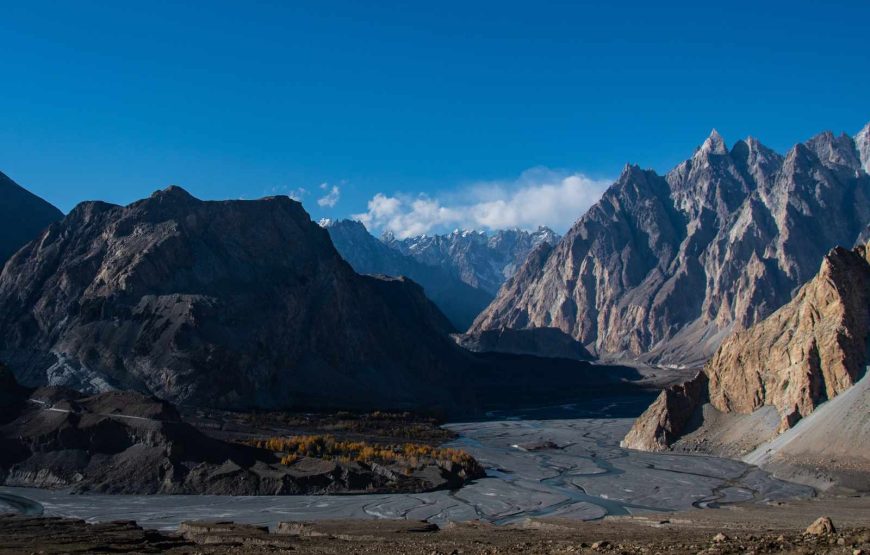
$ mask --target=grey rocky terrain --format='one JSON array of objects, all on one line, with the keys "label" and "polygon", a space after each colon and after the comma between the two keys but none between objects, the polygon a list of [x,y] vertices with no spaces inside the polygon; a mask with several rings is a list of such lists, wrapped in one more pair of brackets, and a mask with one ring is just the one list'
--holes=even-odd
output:
[{"label": "grey rocky terrain", "polygon": [[780,155],[753,138],[739,141],[729,149],[715,130],[690,158],[663,176],[630,164],[597,204],[588,211],[553,249],[537,249],[472,326],[470,332],[506,328],[556,327],[583,343],[594,354],[605,357],[628,357],[661,364],[700,367],[730,332],[752,326],[790,300],[797,289],[816,274],[819,260],[835,245],[852,245],[866,234],[870,216],[870,177],[867,173],[869,127],[853,137],[824,132]]},{"label": "grey rocky terrain", "polygon": [[351,220],[325,221],[323,225],[328,232],[335,247],[344,259],[360,274],[386,275],[395,277],[406,276],[422,286],[425,294],[448,318],[457,330],[466,330],[476,317],[489,303],[493,297],[492,293],[471,286],[461,280],[449,270],[440,266],[425,264],[410,256],[390,247],[370,234],[362,223]]},{"label": "grey rocky terrain", "polygon": [[24,189],[0,171],[0,268],[19,249],[35,237],[47,226],[63,217],[62,212],[44,200]]}]

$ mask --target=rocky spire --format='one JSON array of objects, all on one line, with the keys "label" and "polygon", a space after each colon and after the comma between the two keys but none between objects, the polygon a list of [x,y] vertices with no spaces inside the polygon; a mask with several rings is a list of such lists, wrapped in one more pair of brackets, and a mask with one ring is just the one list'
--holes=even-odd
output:
[{"label": "rocky spire", "polygon": [[861,168],[861,162],[853,139],[844,133],[837,138],[829,130],[812,137],[806,144],[807,148],[813,152],[824,165],[832,169],[846,170],[852,172]]},{"label": "rocky spire", "polygon": [[714,128],[708,137],[698,149],[698,153],[711,154],[718,154],[720,155],[728,153],[727,147],[724,140],[715,128]]},{"label": "rocky spire", "polygon": [[861,160],[862,166],[865,172],[870,173],[870,121],[864,127],[854,138],[855,144]]}]

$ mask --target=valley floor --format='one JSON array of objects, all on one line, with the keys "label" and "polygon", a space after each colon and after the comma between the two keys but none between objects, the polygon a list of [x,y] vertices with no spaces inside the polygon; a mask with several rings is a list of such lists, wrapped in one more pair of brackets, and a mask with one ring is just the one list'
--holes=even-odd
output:
[{"label": "valley floor", "polygon": [[175,529],[184,521],[221,519],[276,528],[280,522],[355,518],[424,520],[435,524],[476,520],[497,524],[514,524],[529,518],[566,518],[591,521],[606,516],[626,516],[724,506],[739,502],[765,503],[813,497],[812,488],[775,479],[760,469],[734,460],[706,456],[648,453],[621,449],[618,443],[632,423],[631,418],[646,406],[648,398],[620,398],[576,405],[566,405],[501,414],[490,413],[491,420],[448,425],[459,437],[448,444],[467,450],[487,469],[487,476],[457,490],[409,494],[277,496],[252,497],[165,495],[71,495],[61,490],[0,488],[0,492],[25,498],[42,507],[45,515],[80,518],[97,523],[119,519],[133,520],[146,528]]},{"label": "valley floor", "polygon": [[[461,554],[674,553],[833,553],[850,555],[870,553],[870,497],[817,496],[812,488],[779,480],[753,466],[729,459],[673,453],[660,454],[623,450],[617,443],[650,399],[625,397],[505,413],[492,412],[485,421],[447,425],[452,445],[468,450],[487,468],[488,476],[460,489],[417,494],[229,497],[225,496],[187,496],[73,495],[60,491],[0,487],[0,506],[20,515],[0,517],[0,555],[24,553],[199,553],[203,554],[258,553],[379,554],[386,553]],[[839,530],[833,535],[807,536],[802,531],[819,516],[830,516]],[[245,433],[245,425],[231,433]]]}]

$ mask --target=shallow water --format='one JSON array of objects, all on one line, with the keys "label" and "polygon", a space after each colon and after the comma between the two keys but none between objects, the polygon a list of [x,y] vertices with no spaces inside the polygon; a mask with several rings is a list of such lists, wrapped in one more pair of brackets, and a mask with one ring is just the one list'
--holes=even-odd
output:
[{"label": "shallow water", "polygon": [[633,419],[621,415],[635,413],[639,400],[626,399],[528,410],[513,414],[493,413],[489,421],[448,424],[461,437],[452,444],[471,452],[488,470],[488,477],[456,491],[443,491],[420,494],[238,497],[224,496],[173,496],[71,495],[65,492],[22,488],[0,488],[0,503],[37,513],[40,506],[46,515],[77,517],[96,522],[121,519],[135,520],[145,527],[171,529],[186,520],[216,519],[275,526],[279,521],[343,518],[402,518],[435,521],[482,519],[501,524],[537,516],[555,516],[591,520],[605,516],[714,507],[737,501],[762,501],[813,496],[812,488],[775,479],[759,469],[737,461],[713,457],[646,453],[621,449],[618,444],[631,425]]}]

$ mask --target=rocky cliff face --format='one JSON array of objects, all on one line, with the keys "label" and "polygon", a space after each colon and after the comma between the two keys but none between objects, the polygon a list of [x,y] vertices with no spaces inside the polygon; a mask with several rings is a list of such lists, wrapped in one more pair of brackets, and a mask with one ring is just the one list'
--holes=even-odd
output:
[{"label": "rocky cliff face", "polygon": [[[703,436],[729,436],[721,429],[736,425],[720,415],[750,415],[766,407],[776,409],[778,426],[769,431],[773,435],[792,427],[822,404],[849,389],[864,375],[868,359],[868,341],[870,337],[870,248],[862,246],[851,251],[838,247],[827,253],[817,275],[800,289],[793,300],[756,325],[732,335],[724,341],[697,379],[673,390],[663,391],[657,400],[636,422],[623,442],[626,447],[652,451],[668,449],[686,430],[686,424],[695,417],[698,429],[692,433],[703,440],[699,446],[704,451]],[[744,442],[739,451],[747,452],[766,439],[761,433],[754,444]],[[701,412],[702,405],[708,401],[713,411]],[[728,445],[718,445],[717,449],[727,451]]]},{"label": "rocky cliff face", "polygon": [[462,281],[451,272],[441,267],[425,264],[388,246],[370,234],[362,223],[349,220],[322,222],[339,253],[353,268],[356,272],[363,274],[377,274],[393,276],[407,276],[422,286],[427,297],[431,299],[450,320],[457,330],[465,330],[493,298],[492,294],[467,284]]},{"label": "rocky cliff face", "polygon": [[786,429],[813,411],[820,403],[833,398],[852,386],[864,372],[867,356],[867,342],[870,337],[870,259],[867,247],[860,247],[852,251],[837,247],[826,256],[817,276],[800,289],[793,300],[753,327],[734,334],[726,339],[705,368],[709,381],[710,402],[718,411],[748,414],[765,405],[773,405],[782,417],[781,429]]},{"label": "rocky cliff face", "polygon": [[424,236],[398,240],[386,234],[383,239],[386,244],[427,265],[444,268],[469,285],[495,295],[503,283],[515,273],[532,250],[539,245],[546,244],[554,245],[560,237],[547,227],[541,227],[534,232],[519,230],[500,230],[491,235],[479,231],[459,230],[447,235]]},{"label": "rocky cliff face", "polygon": [[504,328],[558,327],[599,355],[636,357],[660,363],[701,366],[730,331],[747,328],[789,301],[795,290],[815,274],[820,258],[835,245],[852,245],[870,224],[870,178],[866,172],[868,127],[855,138],[823,133],[781,156],[752,138],[737,142],[730,150],[715,130],[690,158],[664,176],[628,165],[618,180],[550,252],[533,255],[471,327],[470,332]]},{"label": "rocky cliff face", "polygon": [[468,366],[466,356],[449,338],[450,323],[425,297],[419,285],[404,279],[380,279],[358,275],[337,254],[326,232],[310,220],[300,204],[285,197],[248,201],[202,202],[178,188],[170,188],[126,207],[97,202],[83,203],[12,257],[0,276],[0,357],[26,386],[61,385],[92,392],[114,387],[150,393],[174,402],[229,407],[328,406],[384,408],[453,406],[463,404],[460,371]]},{"label": "rocky cliff face", "polygon": [[57,208],[22,188],[0,171],[0,219],[0,268],[20,248],[36,236],[42,230],[50,224],[61,219],[63,215]]},{"label": "rocky cliff face", "polygon": [[870,173],[870,123],[868,123],[859,133],[855,138],[856,146],[865,172]]}]

